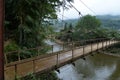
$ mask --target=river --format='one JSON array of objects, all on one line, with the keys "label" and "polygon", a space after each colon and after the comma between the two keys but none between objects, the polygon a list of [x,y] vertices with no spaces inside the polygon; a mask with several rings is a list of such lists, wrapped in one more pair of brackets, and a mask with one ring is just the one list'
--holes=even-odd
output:
[{"label": "river", "polygon": [[97,52],[94,56],[90,56],[90,55],[86,57],[86,60],[80,59],[76,61],[75,62],[75,66],[71,65],[71,64],[64,66],[60,68],[60,73],[61,74],[57,73],[58,77],[62,80],[120,80],[120,58],[118,57],[116,57],[104,54],[100,53],[102,54],[97,54]]},{"label": "river", "polygon": [[[95,52],[94,56],[88,55],[87,57],[86,55],[86,60],[81,59],[77,60],[73,63],[75,63],[75,66],[74,66],[71,64],[66,65],[62,67],[58,70],[60,70],[60,73],[58,73],[56,72],[58,76],[60,79],[61,80],[120,80],[120,57],[117,57],[105,54],[99,53],[100,54],[96,53]],[[58,51],[59,47],[61,48],[60,45],[55,47]],[[54,42],[53,43],[54,45]]]}]

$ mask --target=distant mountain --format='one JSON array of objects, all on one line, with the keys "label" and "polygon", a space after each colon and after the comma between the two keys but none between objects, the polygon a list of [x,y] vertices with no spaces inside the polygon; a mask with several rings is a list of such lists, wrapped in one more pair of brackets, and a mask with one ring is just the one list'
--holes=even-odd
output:
[{"label": "distant mountain", "polygon": [[[96,18],[100,19],[101,22],[103,27],[113,28],[116,29],[120,29],[120,15],[113,16],[111,15],[97,15]],[[79,19],[67,19],[69,20],[60,21],[54,25],[58,28],[56,29],[60,29],[64,27],[62,26],[66,25],[64,24],[67,23],[67,25],[72,24],[74,27],[76,25]]]},{"label": "distant mountain", "polygon": [[101,15],[103,16],[99,15],[95,17],[99,18],[97,19],[100,19],[101,22],[103,27],[113,28],[116,29],[120,29],[120,15],[115,16],[109,15]]},{"label": "distant mountain", "polygon": [[120,15],[112,16],[114,15],[97,15],[96,17],[99,19],[104,19],[109,20],[107,19],[116,20],[120,20]]}]

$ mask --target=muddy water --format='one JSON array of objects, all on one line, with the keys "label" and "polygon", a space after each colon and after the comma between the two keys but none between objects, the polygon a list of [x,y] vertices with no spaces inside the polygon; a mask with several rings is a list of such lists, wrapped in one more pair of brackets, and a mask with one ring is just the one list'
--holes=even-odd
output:
[{"label": "muddy water", "polygon": [[[86,57],[86,60],[80,59],[76,61],[75,62],[75,66],[71,65],[72,64],[66,65],[60,68],[60,74],[56,72],[58,76],[61,80],[120,80],[120,57],[117,57],[104,54],[101,53],[97,54],[97,53],[93,55],[95,56],[90,56],[90,55]],[[55,45],[53,49],[54,52],[58,51],[62,49],[62,46],[49,40],[46,42],[50,45]]]},{"label": "muddy water", "polygon": [[96,54],[98,53],[94,54],[94,56],[90,56],[90,55],[86,57],[86,60],[80,59],[76,61],[75,62],[75,66],[71,65],[71,64],[64,66],[60,68],[60,74],[57,73],[58,77],[62,80],[120,80],[120,57],[116,57],[100,53],[101,54]]}]

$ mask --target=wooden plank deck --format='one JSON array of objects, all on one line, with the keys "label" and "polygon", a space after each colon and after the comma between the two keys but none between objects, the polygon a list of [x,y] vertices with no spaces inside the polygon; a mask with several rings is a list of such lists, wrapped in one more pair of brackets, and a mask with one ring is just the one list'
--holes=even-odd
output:
[{"label": "wooden plank deck", "polygon": [[56,53],[52,54],[54,55],[45,56],[47,57],[42,57],[42,58],[38,56],[38,57],[33,58],[19,61],[18,63],[18,61],[16,62],[10,63],[4,66],[5,70],[4,68],[5,76],[5,80],[11,80],[15,79],[15,76],[19,77],[23,77],[31,73],[35,73],[40,72],[47,70],[54,69],[64,65],[73,60],[75,60],[75,59],[84,55],[88,55],[90,52],[95,51],[98,49],[101,49],[103,47],[109,46],[113,44],[119,42],[117,41],[105,41],[103,42],[95,43],[91,45],[91,44],[83,46],[78,47],[80,48],[75,48],[68,51],[63,51]]}]

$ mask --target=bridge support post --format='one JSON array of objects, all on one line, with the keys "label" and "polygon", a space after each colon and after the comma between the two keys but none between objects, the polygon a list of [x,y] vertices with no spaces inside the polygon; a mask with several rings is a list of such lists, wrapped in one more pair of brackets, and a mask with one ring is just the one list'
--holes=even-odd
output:
[{"label": "bridge support post", "polygon": [[93,56],[93,45],[91,41],[91,56]]},{"label": "bridge support post", "polygon": [[64,47],[65,43],[63,43],[63,52],[65,49],[64,50],[65,45]]},{"label": "bridge support post", "polygon": [[104,40],[102,40],[102,51],[104,48]]},{"label": "bridge support post", "polygon": [[83,56],[85,52],[85,48],[84,50],[85,46],[84,44],[83,47]]},{"label": "bridge support post", "polygon": [[9,63],[8,62],[7,58],[7,54],[4,54],[5,58],[5,64]]},{"label": "bridge support post", "polygon": [[33,60],[33,73],[37,72],[35,70],[35,60]]},{"label": "bridge support post", "polygon": [[39,46],[37,49],[37,56],[39,56],[40,48]]},{"label": "bridge support post", "polygon": [[[85,44],[83,44],[83,60],[87,60],[85,58]],[[82,42],[85,43],[85,42],[86,41]]]},{"label": "bridge support post", "polygon": [[72,60],[71,61],[73,66],[75,66],[75,63],[73,62],[74,58],[74,43],[72,41]]},{"label": "bridge support post", "polygon": [[4,80],[4,58],[3,45],[4,40],[3,37],[3,30],[4,16],[4,0],[0,0],[0,80]]},{"label": "bridge support post", "polygon": [[72,65],[75,66],[75,64],[76,63],[72,62]]},{"label": "bridge support post", "polygon": [[59,53],[57,53],[57,57],[56,64],[56,69],[58,67],[59,63]]},{"label": "bridge support post", "polygon": [[114,45],[115,43],[115,38],[114,40]]},{"label": "bridge support post", "polygon": [[18,61],[20,61],[21,60],[20,55],[20,51],[18,51]]},{"label": "bridge support post", "polygon": [[99,53],[99,45],[101,41],[101,40],[98,39],[98,40],[97,44],[98,42],[97,47],[97,53]]},{"label": "bridge support post", "polygon": [[108,47],[108,40],[106,38],[106,50]]},{"label": "bridge support post", "polygon": [[107,47],[107,42],[105,38],[105,50]]},{"label": "bridge support post", "polygon": [[59,56],[60,52],[58,53],[57,54],[56,66],[55,70],[59,73],[60,73],[60,70],[58,69],[59,63]]},{"label": "bridge support post", "polygon": [[92,41],[91,44],[91,53],[93,50],[92,45]]},{"label": "bridge support post", "polygon": [[110,38],[109,40],[109,46],[110,44]]},{"label": "bridge support post", "polygon": [[97,50],[98,52],[99,44],[99,40],[97,40]]},{"label": "bridge support post", "polygon": [[15,80],[17,79],[17,65],[15,63]]},{"label": "bridge support post", "polygon": [[54,44],[53,46],[52,44],[52,54],[53,52]]},{"label": "bridge support post", "polygon": [[74,58],[74,43],[72,41],[72,62]]},{"label": "bridge support post", "polygon": [[111,40],[109,38],[109,48],[111,48],[111,42],[110,44]]}]

